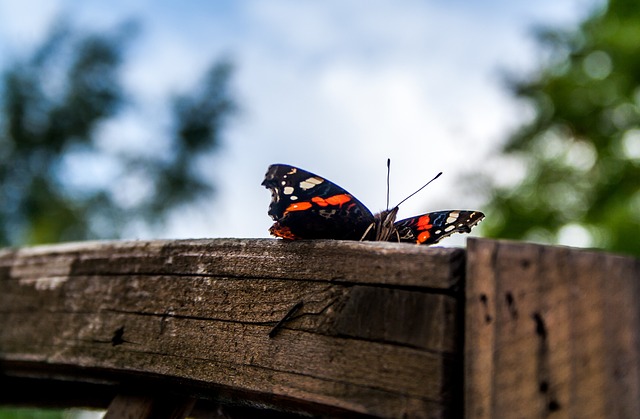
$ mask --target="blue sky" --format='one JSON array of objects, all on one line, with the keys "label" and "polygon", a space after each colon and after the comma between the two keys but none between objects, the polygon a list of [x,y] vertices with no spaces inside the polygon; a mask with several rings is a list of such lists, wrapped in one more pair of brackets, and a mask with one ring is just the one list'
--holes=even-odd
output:
[{"label": "blue sky", "polygon": [[[174,93],[191,87],[215,57],[230,57],[236,65],[233,86],[242,110],[226,132],[223,147],[203,172],[214,178],[219,190],[214,201],[177,212],[164,232],[152,232],[133,227],[130,237],[266,237],[271,220],[266,214],[270,194],[259,185],[270,163],[288,163],[310,170],[343,186],[374,211],[385,209],[385,159],[392,159],[391,202],[397,202],[442,170],[444,176],[401,206],[400,218],[428,211],[455,208],[481,209],[485,197],[460,182],[464,173],[479,167],[503,183],[514,183],[524,172],[520,164],[491,157],[502,140],[531,114],[525,105],[515,101],[501,83],[504,70],[522,73],[534,70],[541,57],[531,35],[535,25],[570,26],[586,15],[597,0],[482,1],[355,0],[314,2],[306,0],[192,1],[187,2],[143,1],[0,0],[0,57],[20,56],[44,37],[50,24],[63,13],[78,27],[90,29],[110,28],[131,17],[141,22],[141,32],[131,49],[123,74],[125,84],[134,94],[136,107],[100,129],[105,141],[149,147],[167,128],[168,120],[159,105]],[[70,165],[70,176],[79,175],[87,167]],[[458,237],[443,244],[461,244],[465,238]]]}]

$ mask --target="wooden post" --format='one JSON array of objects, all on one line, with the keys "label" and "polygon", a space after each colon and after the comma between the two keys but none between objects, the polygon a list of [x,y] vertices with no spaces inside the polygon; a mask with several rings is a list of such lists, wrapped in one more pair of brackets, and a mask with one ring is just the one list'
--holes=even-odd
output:
[{"label": "wooden post", "polygon": [[469,239],[467,248],[465,374],[466,417],[470,419],[497,418],[637,418],[640,413],[640,261],[632,258],[574,249],[503,241]]},{"label": "wooden post", "polygon": [[[443,418],[458,415],[461,390],[461,309],[464,250],[420,247],[400,244],[322,241],[289,243],[267,239],[222,239],[189,241],[92,242],[39,247],[0,252],[0,385],[6,389],[18,380],[39,379],[39,388],[56,382],[93,383],[119,395],[110,405],[113,416],[121,409],[138,412],[137,417],[152,417],[158,402],[171,400],[175,418],[190,410],[189,397],[229,404],[262,406],[283,411],[336,416],[418,417]],[[12,403],[12,392],[2,392],[0,403]],[[57,392],[54,384],[50,385],[49,393]],[[66,394],[59,393],[60,404]]]}]

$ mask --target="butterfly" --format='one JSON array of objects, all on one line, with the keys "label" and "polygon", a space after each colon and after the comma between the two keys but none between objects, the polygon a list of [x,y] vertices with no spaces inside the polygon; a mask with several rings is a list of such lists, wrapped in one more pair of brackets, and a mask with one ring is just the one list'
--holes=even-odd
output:
[{"label": "butterfly", "polygon": [[433,244],[454,233],[469,233],[473,227],[484,218],[483,212],[468,210],[447,210],[432,212],[401,220],[395,221],[400,204],[423,188],[421,188],[393,208],[374,214],[357,199],[343,188],[328,180],[305,170],[289,165],[276,164],[269,166],[262,184],[272,192],[268,213],[275,222],[268,231],[274,236],[289,240],[308,239],[363,240],[402,242],[411,242],[419,244]]}]

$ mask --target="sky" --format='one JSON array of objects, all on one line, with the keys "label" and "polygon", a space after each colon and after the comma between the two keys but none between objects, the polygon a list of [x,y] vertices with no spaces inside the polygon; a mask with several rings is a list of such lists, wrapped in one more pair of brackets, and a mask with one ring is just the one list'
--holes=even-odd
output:
[{"label": "sky", "polygon": [[[218,192],[212,201],[175,212],[163,232],[134,227],[128,234],[133,238],[265,237],[272,220],[266,215],[271,194],[260,185],[268,165],[285,162],[306,169],[339,184],[375,212],[386,208],[386,158],[391,158],[391,204],[399,202],[439,172],[444,172],[442,177],[400,207],[399,218],[445,209],[481,209],[486,197],[466,181],[468,174],[479,168],[501,182],[514,184],[525,171],[521,166],[495,158],[496,151],[511,131],[531,117],[530,108],[514,99],[504,85],[504,74],[528,74],[536,69],[543,55],[534,41],[533,29],[540,26],[571,27],[588,14],[597,0],[540,0],[535,2],[438,0],[332,0],[319,2],[305,0],[175,1],[140,1],[0,0],[0,58],[19,57],[43,40],[52,24],[62,16],[81,29],[110,29],[130,18],[139,22],[140,31],[129,52],[122,74],[125,87],[133,93],[136,106],[100,128],[104,143],[154,147],[167,128],[168,114],[158,106],[173,94],[191,88],[214,60],[227,57],[236,65],[231,86],[241,109],[223,134],[223,144],[204,172],[213,179]],[[82,178],[97,168],[71,164],[69,177]],[[465,238],[459,235],[441,242],[445,245],[461,245]]]}]

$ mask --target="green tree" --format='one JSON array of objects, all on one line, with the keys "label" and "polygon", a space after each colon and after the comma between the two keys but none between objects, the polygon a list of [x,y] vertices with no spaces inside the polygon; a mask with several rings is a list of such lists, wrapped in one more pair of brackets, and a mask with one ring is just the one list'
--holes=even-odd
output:
[{"label": "green tree", "polygon": [[540,71],[528,80],[511,81],[511,87],[517,96],[532,105],[534,116],[532,120],[512,135],[502,149],[504,155],[517,158],[525,163],[526,175],[519,185],[514,188],[493,186],[486,222],[483,226],[485,234],[493,237],[523,239],[555,243],[563,231],[580,231],[589,235],[592,246],[618,252],[640,255],[640,53],[640,8],[635,0],[612,0],[588,18],[574,31],[544,30],[539,32],[539,39],[549,54]]},{"label": "green tree", "polygon": [[[218,145],[226,122],[236,108],[228,85],[233,67],[226,61],[215,62],[191,93],[175,97],[169,102],[173,117],[171,132],[146,150],[105,150],[104,141],[98,141],[98,129],[132,105],[120,81],[120,68],[125,58],[125,47],[135,34],[137,26],[128,22],[109,33],[83,33],[58,24],[46,41],[27,58],[20,59],[4,70],[0,84],[0,227],[0,245],[16,245],[97,238],[116,238],[121,236],[126,226],[134,222],[158,227],[171,210],[209,195],[214,187],[196,170],[198,162]],[[103,179],[82,179],[81,186],[69,174],[69,164],[79,161],[87,168],[94,164],[108,166],[110,173]]]}]

